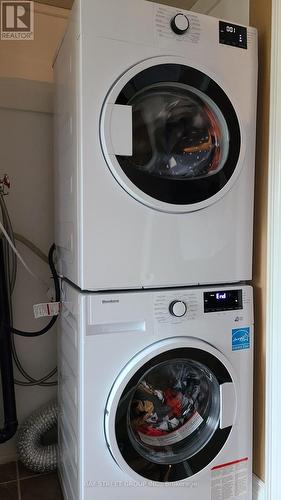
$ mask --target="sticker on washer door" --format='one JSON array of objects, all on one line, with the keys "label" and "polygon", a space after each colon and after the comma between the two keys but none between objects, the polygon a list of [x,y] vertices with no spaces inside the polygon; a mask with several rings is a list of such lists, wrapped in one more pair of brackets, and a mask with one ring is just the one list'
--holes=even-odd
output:
[{"label": "sticker on washer door", "polygon": [[231,462],[222,464],[214,467],[211,471],[211,500],[227,500],[247,494],[248,490],[248,485],[250,480],[249,469],[249,462],[248,457]]},{"label": "sticker on washer door", "polygon": [[243,327],[245,328],[233,329],[232,332],[232,350],[234,351],[248,349],[250,348],[250,328],[248,327]]},{"label": "sticker on washer door", "polygon": [[142,442],[148,445],[157,446],[165,446],[172,445],[184,439],[193,433],[202,423],[203,419],[199,413],[195,412],[191,418],[183,425],[178,429],[167,434],[159,436],[149,436],[143,433],[138,432],[140,438]]}]

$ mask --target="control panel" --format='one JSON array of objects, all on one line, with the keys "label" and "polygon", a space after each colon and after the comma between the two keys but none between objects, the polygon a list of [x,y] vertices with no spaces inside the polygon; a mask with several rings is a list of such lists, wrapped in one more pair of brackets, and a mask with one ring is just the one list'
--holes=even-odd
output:
[{"label": "control panel", "polygon": [[184,42],[189,42],[197,44],[200,40],[201,28],[199,17],[194,13],[177,10],[174,8],[163,5],[159,5],[156,9],[155,18],[155,27],[158,40],[164,42],[169,40],[177,43]]},{"label": "control panel", "polygon": [[184,35],[187,31],[189,28],[190,24],[189,20],[187,16],[181,13],[179,13],[171,19],[171,27],[174,32],[175,33],[179,35]]},{"label": "control panel", "polygon": [[185,323],[191,320],[207,319],[207,313],[224,313],[226,314],[232,311],[239,315],[239,310],[243,310],[248,304],[248,300],[243,290],[238,288],[228,289],[223,287],[220,289],[211,289],[207,290],[199,289],[195,291],[191,290],[180,291],[173,293],[160,293],[155,297],[154,306],[154,315],[157,322],[163,324],[178,324]]},{"label": "control panel", "polygon": [[221,21],[219,23],[219,39],[221,44],[228,45],[244,49],[247,49],[247,28],[242,26]]},{"label": "control panel", "polygon": [[186,291],[170,294],[164,293],[156,296],[154,306],[155,319],[160,323],[175,324],[184,322],[196,319],[198,316],[200,307],[197,294],[190,291]]},{"label": "control panel", "polygon": [[187,312],[187,304],[183,301],[174,301],[170,303],[169,310],[170,314],[176,317],[184,317]]},{"label": "control panel", "polygon": [[229,311],[243,309],[243,303],[242,290],[215,290],[213,291],[204,292],[204,312],[207,313],[216,312]]}]

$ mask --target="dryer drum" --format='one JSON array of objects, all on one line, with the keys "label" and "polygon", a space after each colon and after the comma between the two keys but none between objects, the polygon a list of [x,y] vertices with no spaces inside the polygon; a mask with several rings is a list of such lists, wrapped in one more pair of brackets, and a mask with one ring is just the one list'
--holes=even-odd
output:
[{"label": "dryer drum", "polygon": [[142,456],[155,463],[176,463],[192,456],[202,449],[212,437],[218,425],[220,413],[220,405],[219,401],[220,395],[219,384],[215,376],[201,364],[190,360],[176,359],[171,362],[166,361],[157,366],[150,369],[143,377],[137,387],[129,406],[128,419],[129,436],[134,447]]},{"label": "dryer drum", "polygon": [[134,156],[127,158],[128,166],[157,177],[180,179],[188,179],[203,178],[217,173],[224,167],[229,151],[229,136],[226,122],[221,112],[214,102],[201,92],[187,85],[162,83],[154,85],[137,94],[128,103],[133,109],[133,120]]},{"label": "dryer drum", "polygon": [[118,448],[127,465],[139,475],[147,479],[160,482],[172,482],[181,480],[192,476],[207,466],[223,448],[230,434],[232,425],[225,427],[220,425],[221,402],[220,397],[222,384],[234,383],[229,372],[222,362],[214,354],[198,348],[184,347],[165,351],[150,359],[135,372],[123,391],[119,400],[115,417],[115,434]]}]

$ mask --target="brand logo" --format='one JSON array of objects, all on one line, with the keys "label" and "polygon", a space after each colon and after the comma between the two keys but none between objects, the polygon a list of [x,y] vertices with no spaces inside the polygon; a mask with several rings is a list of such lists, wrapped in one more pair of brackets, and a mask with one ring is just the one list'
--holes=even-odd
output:
[{"label": "brand logo", "polygon": [[34,40],[34,1],[11,1],[1,0],[1,40]]},{"label": "brand logo", "polygon": [[234,329],[232,331],[232,350],[234,351],[238,350],[249,349],[250,347],[250,329],[251,328],[247,327],[246,328]]},{"label": "brand logo", "polygon": [[243,321],[243,317],[241,316],[236,316],[234,320],[236,322]]},{"label": "brand logo", "polygon": [[112,304],[119,303],[119,299],[112,299],[108,300],[102,300],[102,304]]}]

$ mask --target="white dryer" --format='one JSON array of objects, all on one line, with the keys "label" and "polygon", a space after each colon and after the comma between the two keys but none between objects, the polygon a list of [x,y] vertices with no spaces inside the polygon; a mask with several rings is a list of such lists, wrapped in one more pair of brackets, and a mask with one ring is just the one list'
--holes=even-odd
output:
[{"label": "white dryer", "polygon": [[82,290],[101,290],[149,288],[235,282],[252,279],[253,195],[254,177],[257,73],[257,34],[255,29],[224,22],[213,18],[143,0],[76,0],[67,32],[57,57],[55,67],[57,85],[56,128],[57,245],[60,249],[61,273]]},{"label": "white dryer", "polygon": [[59,413],[60,472],[65,496],[68,500],[139,500],[146,498],[153,500],[183,500],[212,500],[222,498],[252,500],[252,383],[253,361],[253,309],[252,288],[248,286],[186,289],[92,294],[83,294],[64,283],[59,348],[59,397],[61,409]]}]

